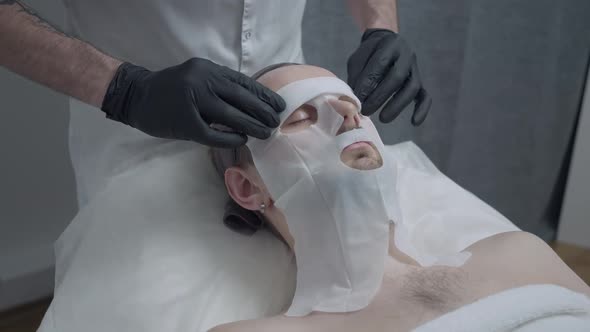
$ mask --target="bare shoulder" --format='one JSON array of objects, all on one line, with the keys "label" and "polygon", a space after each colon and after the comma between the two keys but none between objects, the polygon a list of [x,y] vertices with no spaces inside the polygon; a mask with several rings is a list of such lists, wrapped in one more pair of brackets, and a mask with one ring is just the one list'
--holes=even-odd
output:
[{"label": "bare shoulder", "polygon": [[240,332],[261,331],[267,331],[265,330],[261,330],[259,325],[264,325],[259,322],[259,320],[246,320],[244,321],[240,321],[219,325],[209,330],[208,332]]},{"label": "bare shoulder", "polygon": [[478,256],[479,260],[477,268],[499,279],[504,279],[515,284],[540,284],[547,283],[554,284],[571,289],[578,292],[590,295],[590,289],[579,276],[568,267],[546,242],[535,235],[527,232],[519,231],[498,234],[478,242],[468,249],[474,256]]},{"label": "bare shoulder", "polygon": [[295,327],[290,320],[288,320],[281,316],[276,316],[274,317],[251,320],[246,320],[234,322],[217,326],[207,332],[268,332],[273,332],[280,331],[284,332],[301,331]]},{"label": "bare shoulder", "polygon": [[210,332],[241,332],[254,331],[254,329],[250,326],[252,325],[247,323],[251,321],[239,321],[235,322],[219,325],[207,331]]}]

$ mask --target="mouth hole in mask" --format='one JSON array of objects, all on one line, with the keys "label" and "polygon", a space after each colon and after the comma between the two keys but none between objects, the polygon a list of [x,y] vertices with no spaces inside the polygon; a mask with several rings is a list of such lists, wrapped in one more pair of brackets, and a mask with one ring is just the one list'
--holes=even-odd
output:
[{"label": "mouth hole in mask", "polygon": [[371,142],[365,141],[361,141],[349,145],[343,149],[340,155],[340,161],[345,165],[350,168],[363,171],[368,170],[373,170],[383,166],[383,160],[381,155],[375,145]]}]

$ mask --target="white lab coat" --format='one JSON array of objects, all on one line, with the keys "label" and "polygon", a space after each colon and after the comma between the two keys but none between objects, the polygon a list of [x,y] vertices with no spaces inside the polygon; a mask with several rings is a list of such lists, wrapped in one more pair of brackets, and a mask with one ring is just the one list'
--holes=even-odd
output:
[{"label": "white lab coat", "polygon": [[[155,70],[178,64],[192,57],[202,57],[247,74],[251,74],[268,65],[280,62],[304,62],[301,47],[301,23],[306,0],[72,0],[63,0],[66,10],[66,27],[69,33],[89,42],[101,50],[117,58]],[[73,99],[70,103],[70,153],[76,177],[79,203],[82,208],[104,185],[105,179],[132,167],[135,162],[148,158],[174,143],[150,137],[134,129],[106,119],[101,111]]]}]

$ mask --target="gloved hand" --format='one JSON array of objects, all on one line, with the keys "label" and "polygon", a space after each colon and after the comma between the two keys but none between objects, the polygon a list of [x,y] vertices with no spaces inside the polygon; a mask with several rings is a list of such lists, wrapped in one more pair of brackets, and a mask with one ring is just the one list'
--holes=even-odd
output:
[{"label": "gloved hand", "polygon": [[391,122],[400,114],[407,105],[414,101],[415,105],[411,123],[416,126],[421,124],[425,120],[432,103],[432,99],[422,85],[417,65],[416,56],[402,37],[392,31],[384,29],[367,29],[362,37],[361,44],[348,60],[348,83],[362,103],[362,113],[368,116],[374,113],[387,101],[379,116],[381,122]]},{"label": "gloved hand", "polygon": [[[129,63],[122,63],[109,86],[102,105],[102,110],[106,113],[108,118],[124,123],[155,137],[195,141],[206,145],[218,147],[235,147],[245,144],[248,136],[265,139],[271,135],[271,129],[279,126],[279,117],[277,113],[285,108],[285,101],[277,94],[245,75],[205,59],[193,58],[179,65],[154,72]],[[228,127],[235,132],[223,131],[212,128],[211,123]]]}]

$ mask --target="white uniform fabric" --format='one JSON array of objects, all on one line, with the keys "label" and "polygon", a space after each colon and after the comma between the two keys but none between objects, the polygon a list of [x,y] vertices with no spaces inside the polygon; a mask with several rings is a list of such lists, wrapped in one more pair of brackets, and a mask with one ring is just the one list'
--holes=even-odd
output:
[{"label": "white uniform fabric", "polygon": [[590,331],[590,297],[556,285],[543,284],[541,285],[532,285],[511,289],[483,298],[424,324],[413,331],[418,332],[469,332],[473,331],[486,332],[553,332],[557,331],[580,332]]},{"label": "white uniform fabric", "polygon": [[281,61],[302,59],[301,42],[301,24],[306,0],[300,0],[148,0],[63,0],[66,10],[66,22],[68,30],[111,55],[124,60],[156,70],[180,63],[191,57],[204,57],[217,63],[245,73],[251,74],[268,65]]},{"label": "white uniform fabric", "polygon": [[[216,325],[243,319],[260,318],[282,313],[288,308],[293,298],[296,274],[293,256],[282,243],[267,232],[259,232],[250,237],[232,232],[223,225],[222,216],[226,197],[223,186],[210,163],[203,160],[205,148],[182,142],[169,142],[141,160],[136,160],[134,166],[110,178],[103,190],[84,206],[56,243],[56,282],[54,298],[42,322],[39,332],[92,332],[115,331],[123,332],[204,331]],[[476,209],[482,209],[481,214],[488,215],[492,209],[454,183],[436,169],[420,149],[411,142],[386,147],[386,154],[398,161],[400,198],[405,201],[418,200],[426,206],[423,215],[442,215],[445,210],[435,204],[451,195],[455,200],[446,200],[444,204],[469,209],[473,215]],[[453,214],[447,214],[448,220],[452,220]],[[445,224],[445,218],[439,218],[440,223]],[[412,181],[417,176],[422,181]]]},{"label": "white uniform fabric", "polygon": [[[101,50],[117,58],[155,70],[178,64],[192,57],[202,57],[249,75],[268,65],[280,62],[304,62],[301,46],[301,24],[306,0],[179,0],[173,1],[159,0],[63,0],[66,11],[66,27],[68,32],[89,42]],[[83,206],[106,184],[103,180],[134,163],[128,159],[140,159],[163,143],[129,127],[106,119],[103,112],[75,100],[70,101],[70,152],[77,180],[79,205]]]},{"label": "white uniform fabric", "polygon": [[[275,205],[285,216],[290,232],[293,237],[297,264],[297,281],[296,292],[291,306],[286,314],[290,316],[305,316],[313,311],[330,312],[348,312],[362,309],[370,303],[381,285],[389,243],[389,221],[400,218],[397,188],[397,170],[395,159],[387,158],[384,145],[371,121],[364,116],[360,121],[360,128],[337,134],[345,119],[331,105],[331,101],[346,97],[355,102],[357,111],[361,109],[361,104],[347,84],[335,77],[320,77],[301,80],[289,84],[277,91],[286,102],[286,109],[281,115],[282,122],[305,103],[312,106],[317,110],[317,122],[309,127],[293,133],[286,133],[276,129],[268,140],[251,139],[248,143],[256,167],[270,193]],[[370,142],[377,148],[384,162],[380,167],[370,170],[353,169],[341,162],[341,154],[344,148],[356,142]]]}]

